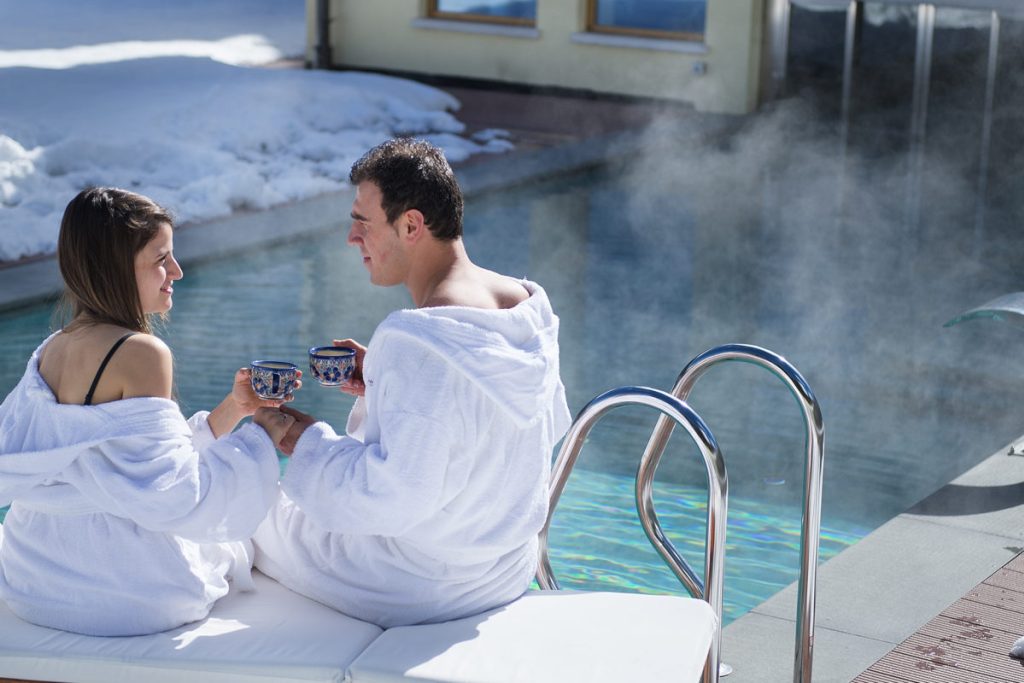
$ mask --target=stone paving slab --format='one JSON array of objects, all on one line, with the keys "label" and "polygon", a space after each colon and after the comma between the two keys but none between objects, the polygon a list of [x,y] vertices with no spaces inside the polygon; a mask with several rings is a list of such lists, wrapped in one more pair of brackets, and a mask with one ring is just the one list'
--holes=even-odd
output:
[{"label": "stone paving slab", "polygon": [[[781,619],[751,612],[729,625],[723,632],[722,659],[734,668],[733,673],[721,679],[722,683],[792,683],[795,657],[795,622],[790,619]],[[814,683],[847,683],[865,667],[864,662],[875,662],[893,647],[892,643],[818,627],[815,636],[815,649],[812,675]]]},{"label": "stone paving slab", "polygon": [[[897,644],[1012,557],[1014,539],[910,519],[899,516],[819,568],[816,625]],[[788,619],[795,619],[796,589],[794,584],[756,608],[757,613]]]},{"label": "stone paving slab", "polygon": [[1017,539],[1020,545],[1024,544],[1024,464],[1024,444],[1018,442],[1004,448],[909,509],[905,515],[909,518],[925,520],[959,528],[999,534]]}]

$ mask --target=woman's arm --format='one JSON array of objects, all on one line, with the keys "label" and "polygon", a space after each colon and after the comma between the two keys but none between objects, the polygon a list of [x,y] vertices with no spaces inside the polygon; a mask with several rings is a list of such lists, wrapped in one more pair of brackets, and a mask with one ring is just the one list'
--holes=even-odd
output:
[{"label": "woman's arm", "polygon": [[[277,408],[285,403],[293,400],[292,393],[282,400],[274,400],[262,399],[257,396],[252,388],[251,381],[251,370],[247,368],[241,368],[236,372],[231,392],[207,417],[208,424],[215,437],[219,437],[232,431],[243,418],[252,416],[261,408]],[[294,390],[298,390],[302,384],[301,379],[297,379]],[[275,438],[275,443],[279,442],[281,438]],[[298,370],[298,378],[303,374]]]}]

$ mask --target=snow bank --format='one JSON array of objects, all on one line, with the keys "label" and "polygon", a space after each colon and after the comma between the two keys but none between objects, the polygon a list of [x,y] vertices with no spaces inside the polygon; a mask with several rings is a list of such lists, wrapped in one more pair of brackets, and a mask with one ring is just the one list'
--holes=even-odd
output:
[{"label": "snow bank", "polygon": [[[363,73],[250,68],[237,65],[263,62],[302,49],[304,3],[291,0],[179,0],[175,3],[105,0],[83,3],[67,0],[40,0],[6,7],[0,43],[0,103],[0,261],[54,251],[63,208],[80,189],[93,185],[118,186],[148,195],[172,211],[179,223],[210,219],[240,209],[259,209],[343,188],[351,164],[370,147],[394,135],[408,134],[434,141],[453,162],[475,153],[505,151],[510,144],[498,136],[471,140],[462,136],[465,127],[452,115],[460,103],[442,91],[407,80]],[[233,35],[230,31],[242,29],[261,32]]]}]

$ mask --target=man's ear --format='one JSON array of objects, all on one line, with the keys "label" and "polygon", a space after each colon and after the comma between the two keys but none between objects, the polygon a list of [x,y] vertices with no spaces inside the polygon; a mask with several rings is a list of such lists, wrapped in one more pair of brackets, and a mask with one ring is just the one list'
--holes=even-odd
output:
[{"label": "man's ear", "polygon": [[426,224],[423,214],[418,209],[409,209],[403,215],[405,219],[404,224],[404,230],[400,237],[414,242],[424,237],[429,230]]}]

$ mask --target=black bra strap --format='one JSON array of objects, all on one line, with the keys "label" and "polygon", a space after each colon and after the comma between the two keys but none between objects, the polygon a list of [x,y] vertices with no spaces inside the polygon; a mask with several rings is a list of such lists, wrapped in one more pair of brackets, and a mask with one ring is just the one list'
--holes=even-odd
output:
[{"label": "black bra strap", "polygon": [[136,333],[128,333],[116,341],[108,352],[100,365],[92,383],[85,398],[84,405],[91,405],[93,395],[101,376],[110,360],[119,347],[130,337]]}]

